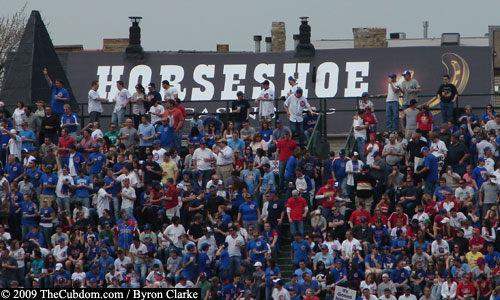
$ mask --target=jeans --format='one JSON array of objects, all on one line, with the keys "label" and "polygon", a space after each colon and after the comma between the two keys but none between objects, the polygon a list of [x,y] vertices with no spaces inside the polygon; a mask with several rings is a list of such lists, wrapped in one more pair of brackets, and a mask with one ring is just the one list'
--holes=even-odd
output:
[{"label": "jeans", "polygon": [[91,111],[89,115],[90,119],[89,122],[92,123],[97,121],[98,123],[99,121],[99,119],[101,115],[101,112],[93,111],[92,112]]},{"label": "jeans", "polygon": [[304,228],[303,221],[292,221],[290,224],[290,231],[292,238],[296,233],[300,233],[302,236],[304,232]]},{"label": "jeans", "polygon": [[21,225],[22,231],[22,235],[23,239],[25,238],[28,233],[32,230],[33,225],[27,224],[23,224]]},{"label": "jeans", "polygon": [[[311,133],[307,130],[305,130],[304,133],[306,140],[307,143],[309,143],[309,140],[313,137],[313,133]],[[313,138],[312,144],[313,146],[317,145],[318,135],[317,133],[315,136],[314,134],[314,140]]]},{"label": "jeans", "polygon": [[120,212],[119,205],[119,201],[118,197],[112,197],[111,202],[111,208],[113,212],[113,214],[115,218],[115,220],[119,220]]},{"label": "jeans", "polygon": [[366,141],[365,139],[361,137],[357,137],[356,140],[357,151],[359,155],[359,158],[364,162],[365,162],[364,155],[363,157],[363,152],[365,147]]},{"label": "jeans", "polygon": [[90,201],[88,197],[80,197],[76,196],[74,202],[75,200],[75,204],[77,202],[81,202],[83,207],[91,208],[90,207]]},{"label": "jeans", "polygon": [[453,120],[453,115],[454,107],[453,109],[454,104],[453,102],[447,103],[443,103],[442,100],[440,104],[441,108],[441,111],[443,123],[446,123]]},{"label": "jeans", "polygon": [[56,202],[60,211],[65,210],[68,214],[69,216],[72,213],[70,207],[70,198],[68,197],[57,197]]},{"label": "jeans", "polygon": [[386,129],[389,133],[390,132],[398,130],[399,126],[399,105],[398,101],[392,101],[390,102],[386,102]]},{"label": "jeans", "polygon": [[125,109],[120,109],[118,112],[114,111],[113,110],[111,123],[115,124],[118,127],[125,123]]},{"label": "jeans", "polygon": [[52,246],[51,242],[51,238],[53,231],[53,227],[44,227],[40,226],[40,229],[44,237],[47,248],[48,248]]},{"label": "jeans", "polygon": [[279,187],[283,192],[286,188],[287,184],[285,181],[285,173],[287,161],[279,161]]},{"label": "jeans", "polygon": [[290,128],[292,132],[292,135],[298,134],[299,138],[299,145],[302,150],[304,147],[304,137],[303,122],[294,122],[290,121]]},{"label": "jeans", "polygon": [[461,176],[463,176],[465,174],[466,168],[465,170],[465,165],[452,165],[452,167],[453,171],[457,173]]},{"label": "jeans", "polygon": [[435,186],[436,182],[430,182],[426,180],[424,180],[424,193],[425,193],[429,195],[433,195],[435,188]]},{"label": "jeans", "polygon": [[181,150],[181,147],[182,133],[175,130],[173,131],[174,143],[176,148],[178,152],[179,154]]},{"label": "jeans", "polygon": [[139,274],[141,278],[141,282],[144,284],[147,273],[147,267],[146,263],[142,263],[138,264],[134,263],[134,268],[137,273],[138,274]]},{"label": "jeans", "polygon": [[234,277],[234,275],[239,274],[240,270],[241,260],[241,256],[231,256],[230,259],[230,267],[231,277]]}]

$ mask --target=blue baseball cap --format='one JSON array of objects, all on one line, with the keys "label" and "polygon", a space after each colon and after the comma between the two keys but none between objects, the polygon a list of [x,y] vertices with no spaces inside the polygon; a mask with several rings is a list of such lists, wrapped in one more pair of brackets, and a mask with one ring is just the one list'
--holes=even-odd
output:
[{"label": "blue baseball cap", "polygon": [[293,76],[289,76],[288,79],[289,80],[296,81],[296,80]]},{"label": "blue baseball cap", "polygon": [[151,225],[149,224],[145,224],[144,229],[145,230],[150,230],[151,229]]},{"label": "blue baseball cap", "polygon": [[161,209],[159,211],[158,209],[157,215],[160,215],[165,214],[165,210]]},{"label": "blue baseball cap", "polygon": [[277,120],[276,121],[277,125],[278,124],[282,123],[282,121],[283,120],[279,119]]},{"label": "blue baseball cap", "polygon": [[411,72],[409,70],[405,70],[402,74],[402,76],[411,75]]},{"label": "blue baseball cap", "polygon": [[99,268],[97,267],[99,266],[95,263],[91,265],[91,269]]},{"label": "blue baseball cap", "polygon": [[162,143],[159,141],[161,140],[157,140],[153,141],[153,143],[154,145]]},{"label": "blue baseball cap", "polygon": [[303,93],[303,90],[301,88],[297,88],[296,93],[296,94]]},{"label": "blue baseball cap", "polygon": [[100,148],[102,146],[98,143],[97,143],[92,147],[96,148]]},{"label": "blue baseball cap", "polygon": [[485,158],[484,157],[480,157],[479,159],[478,157],[478,163],[482,161],[485,161]]},{"label": "blue baseball cap", "polygon": [[429,150],[430,149],[426,146],[425,146],[421,148],[420,153],[422,154],[424,152]]},{"label": "blue baseball cap", "polygon": [[346,154],[346,150],[345,149],[341,149],[339,152],[340,157],[341,156],[344,156]]},{"label": "blue baseball cap", "polygon": [[362,97],[368,97],[369,95],[367,92],[363,92],[361,96]]},{"label": "blue baseball cap", "polygon": [[390,78],[394,78],[398,76],[397,75],[393,73],[387,76]]}]

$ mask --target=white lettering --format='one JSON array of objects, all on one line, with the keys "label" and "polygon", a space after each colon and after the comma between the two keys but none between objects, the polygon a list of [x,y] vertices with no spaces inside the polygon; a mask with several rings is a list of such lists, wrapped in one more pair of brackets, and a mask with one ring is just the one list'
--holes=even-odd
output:
[{"label": "white lettering", "polygon": [[[364,92],[368,91],[368,82],[363,82],[363,78],[369,75],[369,62],[346,62],[346,71],[348,74],[347,82],[347,86],[344,91],[344,97],[359,97]],[[359,78],[358,73],[361,73]],[[359,88],[357,86],[359,82]]]},{"label": "white lettering", "polygon": [[[236,99],[236,93],[239,91],[245,92],[245,85],[238,85],[242,81],[240,80],[246,79],[246,72],[247,64],[241,64],[239,65],[224,65],[223,72],[225,76],[224,89],[221,93],[221,100],[231,100]],[[237,85],[236,90],[232,90],[234,85]],[[234,79],[236,75],[238,75],[238,79]]]},{"label": "white lettering", "polygon": [[[275,64],[263,64],[263,63],[257,65],[254,70],[254,77],[255,81],[261,83],[265,80],[269,80],[270,84],[270,88],[275,89],[274,83],[264,76],[264,73],[268,77],[274,77],[275,73]],[[260,85],[256,87],[253,87],[252,98],[252,99],[256,99],[260,94],[261,90],[261,86]]]},{"label": "white lettering", "polygon": [[203,90],[198,87],[193,87],[192,91],[191,100],[211,100],[214,95],[214,85],[203,77],[210,78],[214,78],[215,72],[215,65],[207,65],[201,64],[195,67],[193,74],[193,80],[204,88]]},{"label": "white lettering", "polygon": [[[337,64],[333,62],[325,62],[318,66],[317,71],[315,89],[316,97],[333,97],[336,95],[338,88],[338,82],[339,68]],[[328,81],[326,80],[328,75]]]},{"label": "white lettering", "polygon": [[152,71],[150,67],[146,65],[137,65],[130,71],[129,80],[128,90],[133,94],[135,90],[135,86],[140,83],[141,84],[146,88],[147,86],[151,81]]},{"label": "white lettering", "polygon": [[309,63],[299,63],[298,66],[297,73],[297,77],[296,77],[298,84],[303,90],[303,95],[304,97],[308,97],[308,90],[306,86],[307,78],[307,74],[309,73],[310,65]]},{"label": "white lettering", "polygon": [[[184,67],[177,65],[161,65],[160,71],[161,81],[165,80],[169,80],[170,85],[174,86],[179,92],[178,96],[180,100],[184,100],[186,93],[186,88],[182,89],[181,83],[184,78]],[[160,92],[164,98],[165,91],[162,87]]]},{"label": "white lettering", "polygon": [[[99,87],[98,91],[102,98],[113,99],[118,90],[116,86],[116,81],[120,80],[123,74],[124,70],[124,66],[98,66],[97,70],[97,74],[99,83]],[[108,80],[108,79],[110,74],[112,79]],[[109,92],[107,91],[109,86]]]}]

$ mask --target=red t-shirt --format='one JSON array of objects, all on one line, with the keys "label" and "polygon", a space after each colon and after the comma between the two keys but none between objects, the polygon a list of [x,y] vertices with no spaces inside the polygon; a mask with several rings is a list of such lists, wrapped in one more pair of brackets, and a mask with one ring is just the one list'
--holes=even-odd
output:
[{"label": "red t-shirt", "polygon": [[279,155],[279,161],[287,162],[290,157],[297,146],[294,140],[290,139],[291,140],[282,139],[278,141],[276,148],[280,150]]},{"label": "red t-shirt", "polygon": [[165,201],[165,209],[167,210],[171,208],[176,207],[178,204],[178,192],[175,186],[171,185],[173,186],[170,186],[165,195],[165,197],[172,197],[172,200],[170,201]]},{"label": "red t-shirt", "polygon": [[405,227],[408,223],[408,217],[405,213],[401,213],[401,215],[397,215],[399,214],[395,212],[393,212],[390,216],[388,220],[391,224],[392,229],[393,228],[396,227],[397,221],[398,219],[402,220],[403,227],[404,225]]},{"label": "red t-shirt", "polygon": [[181,105],[179,105],[181,104],[177,105],[174,107],[181,111],[183,118],[186,118],[187,114],[185,108]]},{"label": "red t-shirt", "polygon": [[420,112],[417,116],[417,121],[418,129],[422,130],[423,131],[430,131],[432,128],[432,117],[429,113],[429,115],[424,115],[421,113]]},{"label": "red t-shirt", "polygon": [[[184,117],[182,113],[179,109],[175,108],[171,111],[167,109],[162,116],[162,118],[168,117],[172,116],[174,122],[173,123],[174,130],[178,125],[183,119],[184,121]],[[169,124],[172,125],[172,123]]]},{"label": "red t-shirt", "polygon": [[287,209],[290,208],[290,216],[293,222],[294,221],[302,221],[303,219],[304,208],[307,207],[307,203],[303,197],[293,198],[295,197],[290,197],[287,202]]},{"label": "red t-shirt", "polygon": [[473,245],[476,245],[483,246],[481,250],[480,251],[481,253],[486,254],[486,244],[485,239],[480,236],[478,238],[474,237],[469,241],[469,246],[471,249]]},{"label": "red t-shirt", "polygon": [[382,221],[382,223],[385,227],[387,224],[387,219],[386,215],[383,214],[379,215],[374,214],[371,219],[370,222],[371,225],[375,226],[375,224],[376,220],[381,219]]},{"label": "red t-shirt", "polygon": [[334,206],[335,204],[335,199],[337,196],[336,188],[332,187],[329,189],[328,189],[324,186],[318,190],[318,191],[316,195],[327,195],[329,196],[325,196],[322,200],[322,206],[325,208],[330,208]]},{"label": "red t-shirt", "polygon": [[365,210],[362,212],[358,210],[355,210],[351,215],[349,221],[353,223],[353,225],[357,225],[361,224],[361,219],[364,218],[365,218],[368,223],[371,219],[371,215],[369,211],[367,210]]},{"label": "red t-shirt", "polygon": [[[69,148],[70,145],[76,145],[76,143],[73,137],[69,136],[66,136],[66,138],[61,137],[60,139],[59,137],[59,142],[58,146],[61,148]],[[60,151],[61,157],[65,158],[69,152],[70,151],[64,150],[62,150]]]},{"label": "red t-shirt", "polygon": [[233,162],[233,170],[237,170],[237,167],[240,167],[240,170],[243,170],[244,168],[244,163],[243,158],[239,157],[238,159]]},{"label": "red t-shirt", "polygon": [[457,298],[459,297],[463,297],[466,295],[470,295],[475,296],[476,291],[475,286],[473,282],[469,281],[467,285],[462,282],[459,283],[456,290],[456,294]]}]

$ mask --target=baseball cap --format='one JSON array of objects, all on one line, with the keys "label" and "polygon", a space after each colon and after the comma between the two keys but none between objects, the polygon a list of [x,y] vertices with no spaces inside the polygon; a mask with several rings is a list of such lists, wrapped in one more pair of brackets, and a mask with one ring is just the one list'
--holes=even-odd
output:
[{"label": "baseball cap", "polygon": [[92,147],[96,148],[100,148],[102,146],[98,143],[97,143]]},{"label": "baseball cap", "polygon": [[66,240],[62,237],[57,241],[59,242],[63,242]]},{"label": "baseball cap", "polygon": [[478,162],[480,162],[485,161],[484,157],[480,157],[479,159],[478,157]]},{"label": "baseball cap", "polygon": [[447,213],[447,210],[444,208],[443,207],[440,211],[441,214],[446,213]]},{"label": "baseball cap", "polygon": [[363,92],[361,96],[362,97],[368,97],[369,95],[367,92]]},{"label": "baseball cap", "polygon": [[248,289],[243,292],[246,294],[251,294],[252,293],[251,290]]},{"label": "baseball cap", "polygon": [[333,179],[328,179],[327,183],[333,185],[335,182]]},{"label": "baseball cap", "polygon": [[278,124],[282,123],[282,121],[283,120],[279,119],[277,120],[276,121],[277,125]]},{"label": "baseball cap", "polygon": [[422,154],[424,152],[429,150],[430,149],[426,146],[425,146],[421,148],[420,153]]},{"label": "baseball cap", "polygon": [[437,235],[436,238],[436,240],[441,240],[442,238],[442,236],[441,235]]},{"label": "baseball cap", "polygon": [[269,81],[267,80],[265,80],[261,83],[264,85],[265,84],[269,84]]},{"label": "baseball cap", "polygon": [[206,277],[206,273],[204,272],[202,272],[198,275],[201,277]]},{"label": "baseball cap", "polygon": [[295,273],[292,273],[290,276],[290,278],[297,277],[299,276]]},{"label": "baseball cap", "polygon": [[303,91],[301,88],[297,88],[296,93],[296,94],[300,94],[304,92]]},{"label": "baseball cap", "polygon": [[124,278],[124,282],[130,282],[131,281],[131,277],[129,276],[125,276]]},{"label": "baseball cap", "polygon": [[255,262],[253,266],[256,267],[262,267],[262,263],[260,262]]},{"label": "baseball cap", "polygon": [[53,166],[49,164],[45,166],[47,167],[45,168],[50,169],[48,168],[52,169],[53,167]]},{"label": "baseball cap", "polygon": [[393,73],[388,75],[389,78],[393,78],[397,77],[397,75]]},{"label": "baseball cap", "polygon": [[319,210],[315,210],[315,214],[318,215],[322,214],[320,213],[322,212],[318,209]]},{"label": "baseball cap", "polygon": [[161,140],[154,140],[153,143],[154,145],[162,143],[159,141]]},{"label": "baseball cap", "polygon": [[156,88],[155,83],[151,82],[152,83],[149,83],[148,87],[152,87],[155,88],[155,86]]},{"label": "baseball cap", "polygon": [[381,276],[384,277],[389,278],[389,275],[386,273],[385,273]]},{"label": "baseball cap", "polygon": [[145,230],[150,230],[151,229],[151,225],[148,223],[149,224],[145,224],[144,229]]},{"label": "baseball cap", "polygon": [[57,270],[61,270],[59,269],[63,268],[63,264],[61,263],[57,263],[55,269]]},{"label": "baseball cap", "polygon": [[359,156],[359,153],[357,152],[355,152],[354,151],[353,156]]},{"label": "baseball cap", "polygon": [[151,235],[149,234],[147,234],[143,237],[146,239],[151,239]]},{"label": "baseball cap", "polygon": [[374,158],[375,157],[380,155],[380,152],[379,151],[375,151],[373,154]]},{"label": "baseball cap", "polygon": [[419,102],[415,99],[413,99],[410,101],[410,105],[413,105],[418,103]]},{"label": "baseball cap", "polygon": [[442,219],[441,223],[445,224],[450,223],[450,219],[446,217]]},{"label": "baseball cap", "polygon": [[244,95],[242,91],[238,91],[236,95],[239,96],[243,96]]},{"label": "baseball cap", "polygon": [[289,76],[288,79],[289,80],[296,81],[296,80],[293,76]]},{"label": "baseball cap", "polygon": [[201,249],[204,250],[208,249],[209,248],[209,244],[208,243],[204,243],[201,245]]},{"label": "baseball cap", "polygon": [[159,211],[158,209],[157,215],[161,215],[165,214],[165,210],[161,209]]},{"label": "baseball cap", "polygon": [[402,76],[411,75],[411,72],[409,70],[405,70],[402,74]]},{"label": "baseball cap", "polygon": [[344,156],[346,153],[345,149],[341,149],[339,152],[340,157],[341,156]]},{"label": "baseball cap", "polygon": [[98,267],[98,265],[94,263],[94,264],[91,265],[91,269],[99,268]]}]

